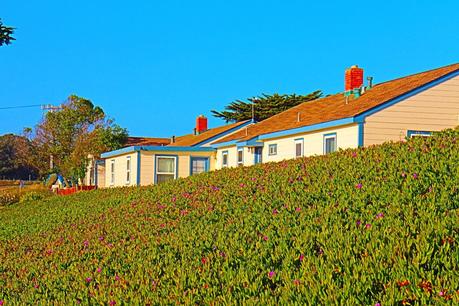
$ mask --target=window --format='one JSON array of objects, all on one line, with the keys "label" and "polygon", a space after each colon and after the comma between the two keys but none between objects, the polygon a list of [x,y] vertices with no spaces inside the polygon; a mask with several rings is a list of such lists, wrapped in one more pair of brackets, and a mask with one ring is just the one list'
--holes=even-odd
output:
[{"label": "window", "polygon": [[304,154],[304,141],[301,137],[301,139],[295,139],[295,157],[302,157]]},{"label": "window", "polygon": [[237,157],[237,162],[238,166],[242,166],[243,164],[243,148],[239,148],[237,154],[238,152]]},{"label": "window", "polygon": [[128,156],[126,162],[126,184],[130,184],[131,174],[131,158],[132,157]]},{"label": "window", "polygon": [[270,144],[269,147],[269,153],[270,157],[272,155],[277,155],[277,144]]},{"label": "window", "polygon": [[115,181],[115,160],[111,160],[110,171],[111,176],[110,177],[110,184],[113,185],[114,185]]},{"label": "window", "polygon": [[208,171],[208,164],[209,160],[208,158],[198,157],[191,157],[191,175],[206,172]]},{"label": "window", "polygon": [[324,135],[324,153],[326,154],[334,152],[337,150],[337,138],[336,133],[332,133],[334,134],[328,134]]},{"label": "window", "polygon": [[227,167],[228,165],[228,151],[223,151],[222,154],[222,167]]},{"label": "window", "polygon": [[174,156],[157,156],[156,159],[156,181],[157,183],[161,183],[167,181],[172,180],[176,178],[176,168],[177,158]]},{"label": "window", "polygon": [[424,131],[408,130],[407,133],[408,138],[417,137],[427,137],[432,136],[432,132],[428,131]]}]

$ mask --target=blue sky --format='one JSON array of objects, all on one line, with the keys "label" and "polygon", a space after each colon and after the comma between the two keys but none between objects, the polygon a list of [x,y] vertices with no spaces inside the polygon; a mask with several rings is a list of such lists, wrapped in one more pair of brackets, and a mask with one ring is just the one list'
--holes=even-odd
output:
[{"label": "blue sky", "polygon": [[[17,27],[16,40],[12,45],[0,47],[0,107],[35,104],[60,104],[72,93],[90,99],[135,136],[169,136],[191,133],[198,114],[208,115],[210,127],[224,124],[221,120],[211,117],[210,109],[220,110],[231,101],[265,93],[290,93],[305,94],[320,88],[326,94],[343,91],[344,69],[356,63],[365,69],[365,75],[372,75],[376,83],[401,76],[449,64],[459,62],[459,1],[253,1],[121,1],[81,0],[77,1],[47,0],[16,0],[2,2],[0,16],[5,24]],[[20,133],[24,127],[32,127],[41,119],[42,111],[38,108],[16,110],[0,110],[0,134],[11,132]]]}]

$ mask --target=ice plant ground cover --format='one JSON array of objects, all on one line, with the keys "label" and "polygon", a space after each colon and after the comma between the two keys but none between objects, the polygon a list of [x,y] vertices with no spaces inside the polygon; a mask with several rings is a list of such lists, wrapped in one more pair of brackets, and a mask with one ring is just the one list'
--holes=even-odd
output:
[{"label": "ice plant ground cover", "polygon": [[247,168],[225,169],[146,188],[127,188],[93,191],[65,197],[54,197],[33,203],[11,205],[0,210],[0,302],[4,305],[33,303],[82,304],[222,304],[286,304],[341,304],[374,305],[413,304],[459,304],[459,250],[458,246],[459,216],[459,131],[448,130],[430,138],[415,138],[406,143],[395,143],[363,149],[343,151],[326,156],[263,164]]}]

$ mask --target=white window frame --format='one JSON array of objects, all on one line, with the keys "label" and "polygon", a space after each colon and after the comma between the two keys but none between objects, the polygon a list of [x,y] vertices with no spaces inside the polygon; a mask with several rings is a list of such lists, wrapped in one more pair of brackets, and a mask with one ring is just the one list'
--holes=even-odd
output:
[{"label": "white window frame", "polygon": [[[244,149],[242,148],[238,148],[237,151],[237,165],[239,166],[243,166],[244,162]],[[241,160],[239,160],[239,152],[243,153],[241,155]]]},{"label": "white window frame", "polygon": [[[269,144],[268,149],[268,154],[269,156],[273,156],[277,155],[277,144]],[[273,153],[271,149],[273,148],[273,150],[274,148]]]},{"label": "white window frame", "polygon": [[131,160],[131,156],[127,156],[126,161],[126,184],[130,184],[131,180],[131,171],[132,165]]},{"label": "white window frame", "polygon": [[[222,154],[222,167],[228,167],[229,156],[228,151],[223,151]],[[225,160],[224,156],[226,156],[226,163],[224,162]]]},{"label": "white window frame", "polygon": [[[295,158],[304,157],[304,139],[302,138],[298,139],[295,139],[294,142],[294,146]],[[301,144],[301,155],[298,156],[297,153],[297,149],[296,151],[297,144]]]},{"label": "white window frame", "polygon": [[111,160],[110,165],[110,185],[112,185],[112,187],[115,183],[115,160],[113,160],[115,159]]},{"label": "white window frame", "polygon": [[[325,154],[329,154],[337,151],[338,149],[337,139],[337,135],[336,133],[332,133],[334,134],[324,135],[323,140],[323,153]],[[329,139],[335,139],[335,151],[331,152],[327,152],[326,149],[326,140]]]},{"label": "white window frame", "polygon": [[[177,158],[176,156],[164,155],[156,155],[155,158],[155,183],[158,183],[158,179],[157,178],[158,174],[161,175],[168,175],[172,174],[174,175],[174,179],[177,179]],[[158,164],[159,166],[158,160],[159,158],[166,159],[173,159],[174,161],[174,166],[173,173],[167,172],[159,172],[158,169]]]}]

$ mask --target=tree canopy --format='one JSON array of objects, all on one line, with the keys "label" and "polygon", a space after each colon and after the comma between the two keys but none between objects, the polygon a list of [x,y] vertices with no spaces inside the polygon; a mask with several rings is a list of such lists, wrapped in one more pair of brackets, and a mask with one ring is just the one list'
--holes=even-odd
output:
[{"label": "tree canopy", "polygon": [[33,153],[31,142],[25,137],[12,134],[9,134],[0,136],[0,178],[15,179],[28,179],[30,174],[30,178],[34,179],[37,177],[38,171],[33,165],[31,158]]},{"label": "tree canopy", "polygon": [[1,18],[0,21],[0,46],[4,45],[8,45],[15,39],[12,35],[14,34],[14,28],[9,26],[3,25]]},{"label": "tree canopy", "polygon": [[103,152],[120,148],[125,143],[127,136],[127,131],[116,124],[111,119],[107,118],[102,108],[94,105],[90,100],[73,95],[68,98],[66,103],[62,104],[59,110],[46,113],[43,119],[36,128],[33,138],[33,144],[36,151],[36,163],[42,174],[45,174],[50,169],[50,159],[52,158],[55,170],[60,172],[65,176],[72,179],[76,179],[84,177],[89,155],[97,157]]},{"label": "tree canopy", "polygon": [[225,107],[225,110],[221,111],[212,110],[213,115],[226,121],[227,122],[238,122],[250,119],[252,118],[252,104],[254,109],[254,114],[255,120],[260,121],[270,117],[302,103],[317,99],[322,96],[322,91],[318,90],[306,95],[286,94],[276,94],[270,95],[265,94],[252,98],[248,98],[247,101],[237,100]]}]

